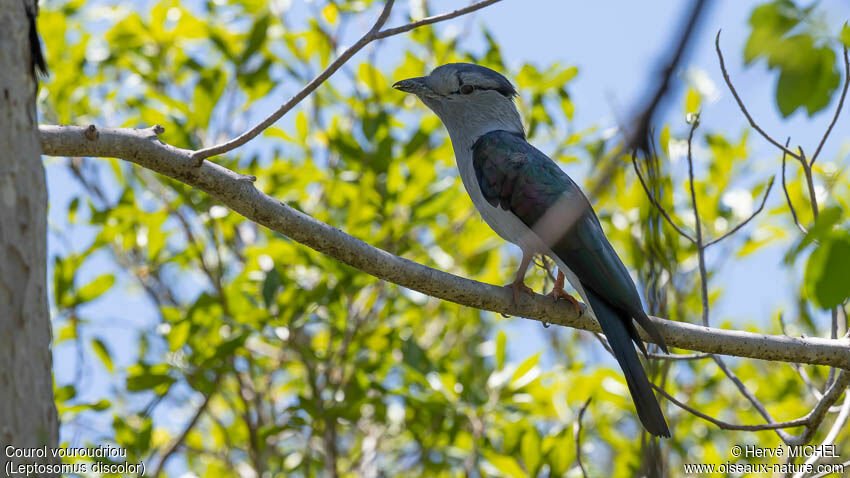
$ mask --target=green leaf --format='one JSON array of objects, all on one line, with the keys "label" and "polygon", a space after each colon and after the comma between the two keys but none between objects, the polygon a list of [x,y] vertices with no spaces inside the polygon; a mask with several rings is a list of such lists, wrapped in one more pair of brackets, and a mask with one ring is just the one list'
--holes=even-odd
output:
[{"label": "green leaf", "polygon": [[522,458],[529,476],[536,476],[541,463],[541,441],[536,429],[532,427],[525,432],[522,438],[520,447]]},{"label": "green leaf", "polygon": [[308,133],[308,121],[307,114],[303,111],[299,111],[296,117],[296,126],[298,137],[303,144],[306,140]]},{"label": "green leaf", "polygon": [[114,365],[110,354],[104,342],[97,338],[92,339],[92,346],[96,355],[97,355],[108,371],[111,373],[114,371]]},{"label": "green leaf", "polygon": [[699,93],[694,88],[689,88],[686,95],[685,106],[685,111],[686,115],[692,113],[696,113],[699,111],[701,102],[701,97]]},{"label": "green leaf", "polygon": [[54,398],[56,402],[64,402],[73,399],[76,395],[76,388],[72,385],[65,385],[65,386],[54,389]]},{"label": "green leaf", "polygon": [[504,367],[506,355],[506,335],[504,331],[500,330],[497,335],[496,340],[496,350],[495,354],[496,360],[496,369],[500,370]]},{"label": "green leaf", "polygon": [[827,107],[840,81],[840,75],[835,66],[835,53],[828,47],[814,48],[812,36],[807,35],[799,35],[784,40],[781,52],[771,55],[771,62],[778,66],[781,70],[776,89],[776,101],[781,113],[787,118],[800,107],[805,107],[810,116]]},{"label": "green leaf", "polygon": [[170,351],[175,351],[181,348],[188,340],[192,328],[192,324],[190,320],[184,320],[172,325],[167,337]]},{"label": "green leaf", "polygon": [[266,275],[262,287],[262,297],[267,308],[271,306],[275,301],[276,294],[282,283],[281,277],[276,268],[272,268]]},{"label": "green leaf", "polygon": [[102,295],[111,288],[115,281],[115,277],[111,274],[104,274],[96,278],[91,282],[84,286],[77,292],[76,303],[79,304],[91,301]]},{"label": "green leaf", "polygon": [[521,379],[528,373],[538,364],[540,356],[540,351],[538,353],[530,357],[523,362],[517,369],[511,378],[510,383],[513,384]]},{"label": "green leaf", "polygon": [[761,5],[754,9],[749,22],[752,27],[751,34],[747,41],[744,52],[745,63],[749,64],[760,56],[768,55],[776,49],[781,38],[795,26],[799,23],[799,15],[794,4],[788,0],[780,0]]},{"label": "green leaf", "polygon": [[166,388],[156,391],[164,393],[176,380],[167,374],[167,365],[149,367],[141,365],[134,365],[128,369],[128,375],[126,381],[127,390],[133,392],[142,391],[157,388],[164,387]]},{"label": "green leaf", "polygon": [[267,32],[270,22],[270,15],[261,15],[255,22],[248,36],[248,41],[240,56],[240,64],[245,62],[255,53],[261,48],[264,43],[267,36]]},{"label": "green leaf", "polygon": [[825,239],[831,234],[834,227],[842,218],[842,209],[838,207],[830,207],[822,210],[815,221],[813,226],[808,230],[805,236],[786,255],[784,260],[786,264],[792,264],[796,257],[812,243]]},{"label": "green leaf", "polygon": [[68,209],[68,221],[70,224],[74,224],[76,220],[76,215],[78,211],[80,200],[78,196],[75,196],[69,204]]},{"label": "green leaf", "polygon": [[424,374],[431,370],[431,365],[424,350],[419,346],[413,338],[409,338],[404,341],[402,349],[403,355],[403,362],[423,374]]},{"label": "green leaf", "polygon": [[482,450],[483,454],[488,461],[505,476],[516,478],[525,478],[528,476],[515,459],[511,457],[497,454],[487,450]]},{"label": "green leaf", "polygon": [[846,47],[850,48],[850,24],[846,23],[845,23],[842,29],[840,36],[840,38],[842,42]]},{"label": "green leaf", "polygon": [[808,295],[823,309],[830,309],[843,303],[850,295],[850,234],[843,233],[829,238],[821,243],[810,256],[807,263],[805,273],[805,284]]}]

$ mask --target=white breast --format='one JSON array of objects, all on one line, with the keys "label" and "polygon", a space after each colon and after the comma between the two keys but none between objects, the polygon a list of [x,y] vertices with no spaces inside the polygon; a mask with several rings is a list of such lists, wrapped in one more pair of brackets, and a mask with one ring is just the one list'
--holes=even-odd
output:
[{"label": "white breast", "polygon": [[542,240],[515,215],[511,212],[498,207],[494,207],[484,198],[474,171],[471,146],[475,141],[470,141],[468,147],[460,146],[453,139],[457,164],[462,181],[473,203],[486,223],[502,238],[518,246],[523,250],[543,254],[551,258],[558,266],[574,289],[580,294],[584,303],[588,305],[588,309],[592,314],[583,288],[576,275],[544,244]]}]

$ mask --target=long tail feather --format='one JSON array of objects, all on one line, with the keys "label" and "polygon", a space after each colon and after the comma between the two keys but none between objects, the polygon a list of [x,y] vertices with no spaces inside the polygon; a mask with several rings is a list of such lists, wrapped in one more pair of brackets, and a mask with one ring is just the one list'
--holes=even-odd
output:
[{"label": "long tail feather", "polygon": [[593,311],[599,322],[606,337],[623,372],[639,418],[646,430],[655,436],[670,437],[670,431],[634,347],[628,325],[634,328],[630,317],[620,313],[611,307],[601,298],[591,290],[586,290],[587,298]]}]

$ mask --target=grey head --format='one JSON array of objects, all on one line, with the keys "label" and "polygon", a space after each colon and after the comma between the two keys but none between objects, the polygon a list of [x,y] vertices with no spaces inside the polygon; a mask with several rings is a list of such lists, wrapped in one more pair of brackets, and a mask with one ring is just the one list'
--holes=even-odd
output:
[{"label": "grey head", "polygon": [[493,70],[482,66],[466,63],[450,63],[438,67],[426,76],[407,79],[399,81],[393,85],[395,89],[414,94],[439,117],[447,128],[457,151],[458,142],[468,143],[485,133],[495,130],[503,130],[524,134],[521,118],[513,101],[517,93],[515,88],[504,76]]}]

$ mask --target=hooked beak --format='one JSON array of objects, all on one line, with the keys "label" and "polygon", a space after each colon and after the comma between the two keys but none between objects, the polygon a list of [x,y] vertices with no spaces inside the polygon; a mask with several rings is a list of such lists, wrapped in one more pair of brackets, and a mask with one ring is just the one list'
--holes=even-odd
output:
[{"label": "hooked beak", "polygon": [[431,91],[425,83],[425,77],[416,77],[399,81],[394,84],[392,88],[405,92],[415,94],[419,96]]}]

